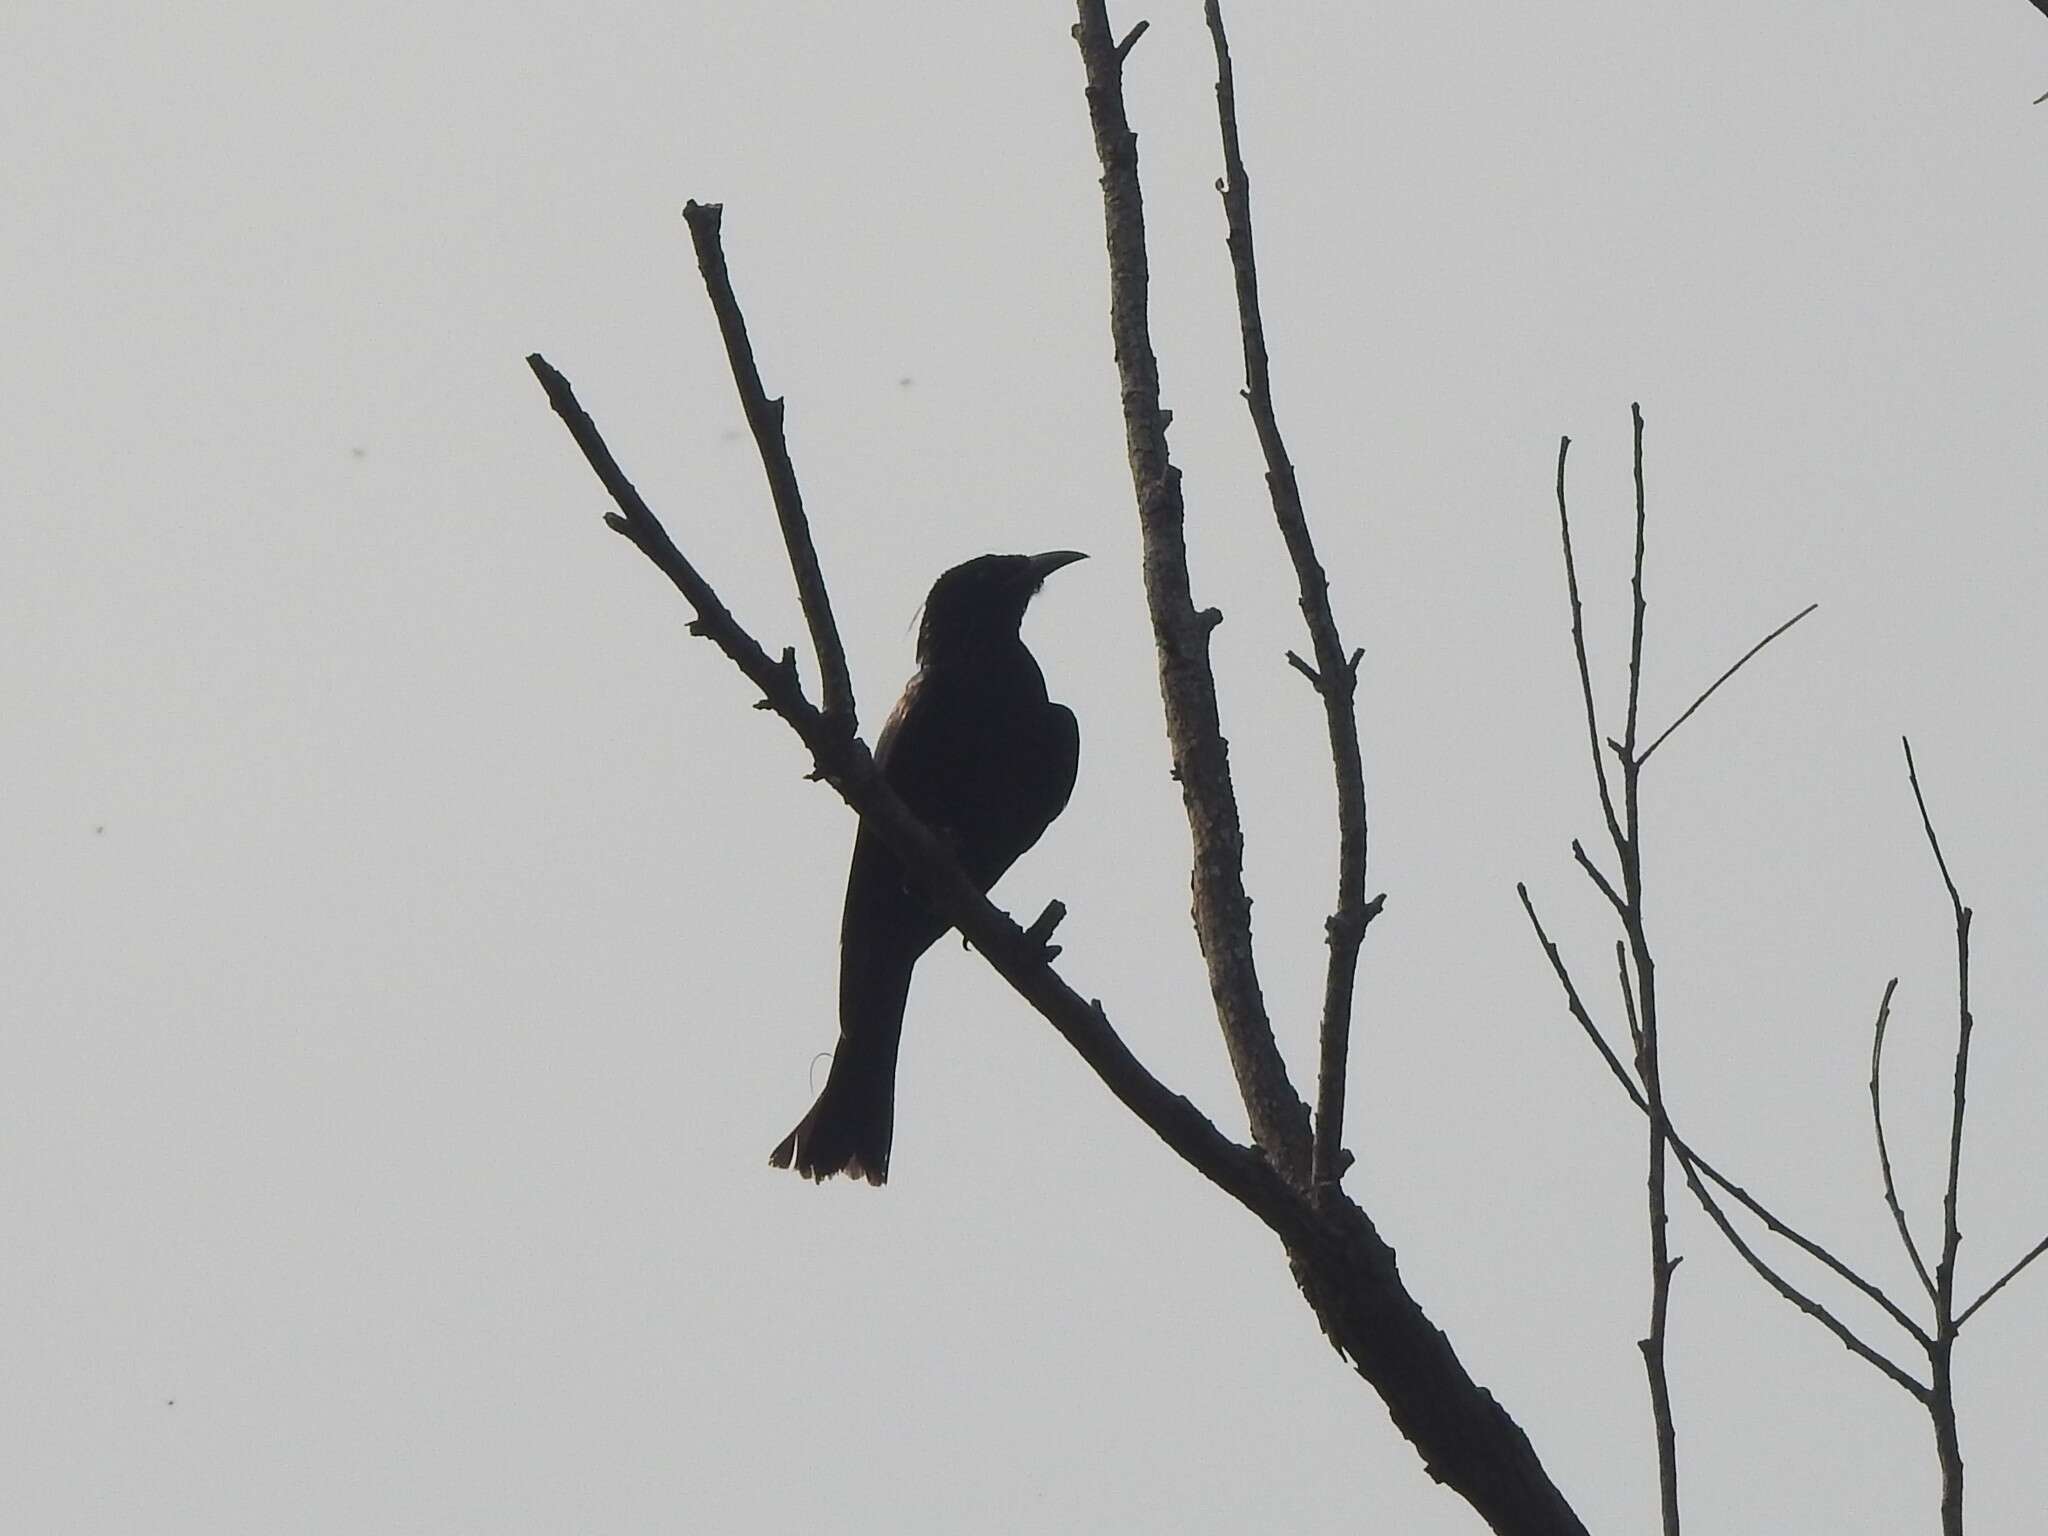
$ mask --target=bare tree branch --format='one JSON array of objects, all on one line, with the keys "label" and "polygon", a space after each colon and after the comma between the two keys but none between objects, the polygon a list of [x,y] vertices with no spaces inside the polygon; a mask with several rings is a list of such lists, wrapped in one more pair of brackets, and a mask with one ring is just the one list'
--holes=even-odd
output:
[{"label": "bare tree branch", "polygon": [[1591,881],[1625,922],[1628,914],[1627,905],[1603,871],[1598,868],[1584,848],[1582,842],[1575,838],[1571,845],[1574,858]]},{"label": "bare tree branch", "polygon": [[[1625,763],[1639,768],[1641,760],[1635,752],[1642,671],[1642,651],[1646,625],[1646,605],[1643,581],[1647,530],[1643,444],[1644,424],[1639,402],[1631,402],[1636,523],[1635,548],[1632,571],[1632,616],[1628,698],[1622,754]],[[1632,840],[1636,822],[1631,816],[1626,818]]]},{"label": "bare tree branch", "polygon": [[857,729],[855,700],[846,660],[811,535],[783,429],[784,400],[766,396],[754,359],[745,323],[729,280],[721,240],[722,205],[691,202],[683,209],[702,277],[718,323],[744,413],[759,452],[817,658],[822,681],[823,712],[850,733]]},{"label": "bare tree branch", "polygon": [[714,641],[764,693],[761,703],[789,724],[813,756],[814,776],[829,782],[916,876],[928,897],[1003,977],[1059,1031],[1122,1103],[1195,1169],[1230,1194],[1289,1244],[1313,1247],[1327,1241],[1302,1196],[1277,1175],[1257,1152],[1225,1138],[1189,1101],[1165,1087],[1133,1056],[1115,1032],[1099,1002],[1084,999],[1051,968],[1045,943],[1052,926],[1043,915],[1029,933],[988,901],[945,844],[909,811],[876,771],[867,747],[806,698],[790,657],[773,662],[681,552],[627,480],[564,376],[535,353],[528,363],[619,509],[605,521],[635,543],[678,586],[697,614],[691,631]]},{"label": "bare tree branch", "polygon": [[1642,1032],[1635,999],[1633,983],[1628,968],[1626,939],[1616,941],[1615,950],[1619,989],[1624,1007],[1626,1025],[1633,1048],[1639,1054],[1642,1049]]},{"label": "bare tree branch", "polygon": [[2048,1252],[2048,1235],[2044,1237],[2014,1264],[1997,1280],[1990,1285],[1983,1294],[1956,1318],[1955,1326],[1958,1331],[1986,1302],[2044,1252]]},{"label": "bare tree branch", "polygon": [[1930,1300],[1938,1303],[1939,1298],[1935,1283],[1923,1260],[1898,1197],[1889,1156],[1882,1109],[1881,1074],[1883,1048],[1890,1007],[1899,978],[1893,977],[1886,985],[1875,1021],[1869,1090],[1884,1196],[1905,1250]]},{"label": "bare tree branch", "polygon": [[1290,661],[1309,678],[1322,702],[1335,777],[1338,831],[1338,886],[1335,909],[1324,925],[1329,950],[1319,1034],[1319,1068],[1311,1176],[1320,1187],[1343,1173],[1343,1126],[1349,1043],[1358,955],[1367,927],[1382,907],[1383,897],[1368,903],[1365,896],[1368,838],[1366,797],[1355,701],[1359,653],[1346,654],[1330,604],[1329,584],[1306,522],[1297,479],[1277,422],[1260,303],[1247,174],[1241,157],[1231,58],[1219,0],[1206,0],[1205,13],[1218,64],[1217,99],[1225,172],[1218,184],[1225,212],[1246,372],[1245,397],[1262,452],[1273,510],[1298,582],[1299,604],[1311,638],[1315,663],[1313,670],[1290,652]]},{"label": "bare tree branch", "polygon": [[1557,462],[1556,493],[1571,615],[1573,643],[1591,752],[1601,807],[1612,840],[1619,846],[1624,840],[1621,826],[1617,817],[1607,779],[1584,635],[1583,612],[1571,540],[1566,493],[1566,468],[1570,437],[1561,435]]},{"label": "bare tree branch", "polygon": [[1695,699],[1691,705],[1656,737],[1640,756],[1637,762],[1646,763],[1659,746],[1682,725],[1724,684],[1765,647],[1818,608],[1818,602],[1809,605],[1762,638]]},{"label": "bare tree branch", "polygon": [[1149,269],[1135,135],[1129,125],[1122,91],[1123,54],[1110,31],[1104,0],[1080,0],[1075,36],[1082,57],[1090,119],[1100,165],[1109,264],[1110,322],[1142,541],[1144,585],[1155,638],[1166,731],[1193,839],[1193,918],[1225,1042],[1256,1144],[1291,1184],[1310,1187],[1312,1142],[1308,1110],[1290,1081],[1273,1036],[1255,965],[1251,935],[1251,904],[1243,883],[1243,836],[1219,711],[1208,640],[1221,614],[1196,608],[1190,590],[1180,472],[1172,463],[1165,434],[1172,414],[1163,408],[1148,315]]},{"label": "bare tree branch", "polygon": [[[1667,1138],[1694,1195],[1738,1254],[1780,1295],[1828,1329],[1842,1344],[1922,1402],[1929,1390],[1860,1337],[1825,1306],[1799,1290],[1775,1270],[1744,1239],[1706,1187],[1709,1181],[1725,1191],[1776,1235],[1788,1239],[1873,1300],[1918,1342],[1929,1343],[1928,1336],[1876,1286],[1864,1279],[1820,1245],[1798,1233],[1704,1159],[1667,1123]],[[1650,1103],[1591,1018],[1558,948],[1540,922],[1524,884],[1516,887],[1538,940],[1566,996],[1567,1007],[1639,1112],[1650,1114]]]},{"label": "bare tree branch", "polygon": [[1636,524],[1631,583],[1632,613],[1626,715],[1622,742],[1612,743],[1621,765],[1623,788],[1622,830],[1614,842],[1621,866],[1625,932],[1636,979],[1637,1066],[1650,1115],[1646,1192],[1652,1284],[1649,1334],[1639,1343],[1648,1376],[1659,1461],[1661,1514],[1664,1536],[1680,1536],[1680,1522],[1675,1422],[1669,1382],[1667,1343],[1671,1280],[1678,1262],[1670,1253],[1667,1181],[1668,1119],[1662,1091],[1658,1001],[1654,957],[1646,932],[1641,854],[1640,794],[1641,760],[1637,753],[1643,646],[1646,627],[1645,571],[1647,520],[1644,468],[1644,422],[1639,402],[1631,405]]},{"label": "bare tree branch", "polygon": [[1960,1167],[1973,1017],[1970,1002],[1970,934],[1972,911],[1963,902],[1943,854],[1917,776],[1910,740],[1901,738],[1910,782],[1928,842],[1944,880],[1954,920],[1956,953],[1958,1029],[1952,1091],[1951,1121],[1943,1205],[1943,1242],[1935,1268],[1936,1339],[1930,1354],[1933,1378],[1929,1405],[1942,1475],[1941,1512],[1945,1536],[1961,1536],[1964,1474],[1953,1396],[1953,1348],[1958,1328],[1954,1300],[1960,1233],[1958,1214]]}]

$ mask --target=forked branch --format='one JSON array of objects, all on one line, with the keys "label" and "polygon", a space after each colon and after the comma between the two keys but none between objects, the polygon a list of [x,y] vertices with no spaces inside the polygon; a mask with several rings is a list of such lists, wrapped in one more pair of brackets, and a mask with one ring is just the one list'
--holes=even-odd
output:
[{"label": "forked branch", "polygon": [[849,734],[857,729],[855,701],[844,651],[810,532],[784,431],[784,400],[767,396],[758,373],[745,323],[728,276],[721,238],[722,205],[691,202],[683,209],[701,274],[715,314],[744,413],[761,458],[804,615],[810,631],[821,674],[823,712]]},{"label": "forked branch", "polygon": [[1004,978],[1065,1037],[1115,1096],[1183,1159],[1259,1217],[1286,1243],[1314,1246],[1319,1240],[1314,1213],[1254,1150],[1230,1141],[1188,1101],[1159,1082],[1126,1048],[1099,1003],[1083,998],[1053,970],[1046,951],[1052,925],[1043,916],[1029,932],[989,902],[944,843],[909,811],[876,771],[867,746],[806,698],[789,654],[775,662],[725,606],[632,487],[565,377],[536,353],[527,362],[618,509],[605,522],[630,540],[682,591],[696,613],[690,630],[714,641],[764,694],[761,702],[794,730],[814,759],[814,776],[829,783],[918,878],[919,887]]}]

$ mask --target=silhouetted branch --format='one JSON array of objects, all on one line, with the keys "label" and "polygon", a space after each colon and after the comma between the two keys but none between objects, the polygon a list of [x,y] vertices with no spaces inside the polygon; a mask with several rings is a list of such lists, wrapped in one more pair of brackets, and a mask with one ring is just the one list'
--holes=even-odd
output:
[{"label": "silhouetted branch", "polygon": [[[1771,1232],[1790,1241],[1870,1298],[1921,1344],[1930,1343],[1927,1335],[1874,1284],[1864,1279],[1826,1249],[1792,1228],[1698,1154],[1666,1120],[1667,1140],[1697,1200],[1738,1254],[1780,1295],[1828,1329],[1843,1345],[1922,1401],[1928,1389],[1860,1337],[1825,1306],[1788,1282],[1745,1240],[1706,1186],[1710,1181],[1766,1225]],[[1538,940],[1564,993],[1569,1011],[1638,1111],[1649,1116],[1650,1104],[1591,1017],[1556,944],[1549,938],[1524,884],[1516,887]]]},{"label": "silhouetted branch", "polygon": [[1954,1302],[1957,1258],[1960,1240],[1958,1204],[1962,1139],[1965,1120],[1969,1058],[1974,1019],[1970,1005],[1970,934],[1972,911],[1963,902],[1943,854],[1918,779],[1910,742],[1902,738],[1910,786],[1949,898],[1955,928],[1958,1024],[1945,1187],[1942,1207],[1943,1242],[1934,1270],[1936,1339],[1930,1354],[1934,1386],[1929,1403],[1942,1479],[1941,1511],[1945,1536],[1961,1536],[1964,1474],[1953,1397],[1953,1347],[1958,1328]]},{"label": "silhouetted branch", "polygon": [[772,662],[674,543],[622,472],[566,378],[535,354],[527,361],[619,510],[605,521],[634,542],[678,586],[697,614],[690,629],[714,641],[763,692],[763,704],[790,725],[813,757],[816,776],[831,784],[917,878],[919,888],[991,965],[1062,1034],[1116,1097],[1184,1160],[1244,1205],[1289,1245],[1312,1247],[1327,1241],[1301,1195],[1278,1176],[1258,1153],[1225,1137],[1190,1102],[1158,1081],[1126,1048],[1099,1003],[1083,998],[1052,969],[1045,950],[1053,907],[1028,932],[988,901],[945,844],[909,811],[876,771],[867,746],[808,700],[791,661]]},{"label": "silhouetted branch", "polygon": [[1627,904],[1616,890],[1606,875],[1594,863],[1579,839],[1574,839],[1571,845],[1574,858],[1594,885],[1607,900],[1621,918],[1626,919],[1628,912]]},{"label": "silhouetted branch", "polygon": [[1611,838],[1619,846],[1623,840],[1622,828],[1616,814],[1607,779],[1584,635],[1583,613],[1570,534],[1566,492],[1566,468],[1570,437],[1561,435],[1557,462],[1556,493],[1571,615],[1573,645],[1600,803]]},{"label": "silhouetted branch", "polygon": [[1223,735],[1208,642],[1215,624],[1205,620],[1191,597],[1179,470],[1171,462],[1148,312],[1149,269],[1135,135],[1129,125],[1122,90],[1123,55],[1110,30],[1104,0],[1081,0],[1075,33],[1086,75],[1086,98],[1099,162],[1109,263],[1110,324],[1142,543],[1144,584],[1155,640],[1166,730],[1194,844],[1193,918],[1220,1024],[1255,1142],[1290,1183],[1310,1187],[1312,1142],[1308,1109],[1290,1081],[1273,1036],[1252,953],[1250,901],[1243,884],[1243,834]]},{"label": "silhouetted branch", "polygon": [[1894,977],[1886,985],[1875,1020],[1869,1090],[1884,1196],[1905,1250],[1930,1300],[1938,1303],[1939,1299],[1935,1283],[1922,1258],[1897,1194],[1889,1156],[1882,1109],[1881,1084],[1882,1055],[1891,1002],[1899,979]]},{"label": "silhouetted branch", "polygon": [[[569,381],[536,352],[527,358],[528,364],[619,511],[604,518],[610,528],[631,540],[680,590],[695,612],[690,631],[713,641],[763,693],[765,702],[780,699],[777,710],[809,708],[796,679],[793,655],[786,651],[781,661],[773,661],[732,616],[707,582],[680,552],[618,465],[588,414],[579,405]],[[799,735],[824,732],[823,714],[799,727]]]},{"label": "silhouetted branch", "polygon": [[1812,603],[1761,639],[1698,696],[1688,708],[1660,733],[1640,755],[1639,762],[1646,762],[1662,743],[1682,725],[1723,685],[1764,648],[1818,608],[1818,603]]},{"label": "silhouetted branch", "polygon": [[783,429],[784,400],[766,396],[754,359],[745,323],[729,280],[721,240],[722,205],[691,202],[683,209],[702,277],[716,317],[744,412],[762,461],[802,607],[819,662],[824,714],[841,722],[848,733],[857,729],[855,702],[845,655],[812,539]]},{"label": "silhouetted branch", "polygon": [[2038,1243],[2013,1265],[1981,1295],[1956,1318],[1954,1327],[1958,1330],[1994,1295],[2044,1252],[2048,1252],[2048,1236],[2044,1236]]},{"label": "silhouetted branch", "polygon": [[[1642,651],[1646,625],[1646,603],[1643,583],[1646,548],[1646,506],[1643,445],[1644,423],[1639,403],[1631,403],[1636,524],[1635,548],[1632,570],[1632,614],[1628,696],[1625,730],[1621,751],[1625,766],[1632,763],[1638,770],[1642,761],[1635,751],[1642,670]],[[1633,840],[1635,825],[1633,815],[1625,818]]]},{"label": "silhouetted branch", "polygon": [[1310,680],[1322,702],[1335,777],[1338,836],[1338,885],[1335,908],[1324,927],[1329,951],[1319,1032],[1319,1069],[1312,1160],[1312,1180],[1320,1186],[1340,1177],[1348,1053],[1359,951],[1367,929],[1385,899],[1365,900],[1368,839],[1366,797],[1355,701],[1359,653],[1346,654],[1331,607],[1328,581],[1306,522],[1298,482],[1276,418],[1259,294],[1248,179],[1241,156],[1231,60],[1219,0],[1206,0],[1205,13],[1218,65],[1217,100],[1225,173],[1217,185],[1224,206],[1246,372],[1245,398],[1261,448],[1272,506],[1295,576],[1315,659],[1313,669],[1290,651],[1288,660]]},{"label": "silhouetted branch", "polygon": [[1633,986],[1628,968],[1626,940],[1616,940],[1615,949],[1619,991],[1622,998],[1629,1037],[1636,1052],[1641,1053],[1643,1037],[1635,1000]]}]

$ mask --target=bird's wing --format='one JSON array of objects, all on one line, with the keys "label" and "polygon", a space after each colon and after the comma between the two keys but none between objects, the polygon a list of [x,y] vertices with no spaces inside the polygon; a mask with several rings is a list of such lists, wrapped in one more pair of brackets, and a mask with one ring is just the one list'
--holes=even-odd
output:
[{"label": "bird's wing", "polygon": [[1067,803],[1077,779],[1079,730],[1071,710],[1043,699],[1042,684],[1022,701],[989,696],[982,682],[942,671],[924,670],[913,678],[878,739],[875,759],[886,780],[915,814],[949,843],[978,883],[987,888],[1036,842]]}]

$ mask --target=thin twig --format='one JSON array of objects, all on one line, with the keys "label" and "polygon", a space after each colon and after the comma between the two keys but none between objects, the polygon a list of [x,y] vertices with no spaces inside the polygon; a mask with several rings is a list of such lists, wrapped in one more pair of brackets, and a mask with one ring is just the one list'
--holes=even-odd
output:
[{"label": "thin twig", "polygon": [[1571,846],[1574,858],[1591,881],[1625,922],[1628,914],[1627,905],[1605,874],[1598,868],[1584,848],[1580,840],[1574,839]]},{"label": "thin twig", "polygon": [[729,278],[721,240],[722,205],[691,202],[683,209],[702,277],[716,317],[744,413],[757,446],[820,669],[824,714],[849,734],[857,729],[855,701],[845,654],[812,538],[783,428],[784,400],[766,396],[754,358],[746,326]]},{"label": "thin twig", "polygon": [[1684,1144],[1674,1137],[1671,1144],[1693,1193],[1728,1242],[1761,1278],[1797,1309],[1817,1321],[1851,1351],[1920,1402],[1928,1401],[1930,1388],[1858,1336],[1820,1302],[1800,1291],[1762,1259],[1740,1234],[1717,1202],[1707,1193],[1695,1169],[1704,1174],[1704,1164],[1698,1164]]},{"label": "thin twig", "polygon": [[1638,1054],[1643,1050],[1643,1037],[1627,961],[1627,949],[1625,940],[1616,940],[1615,949],[1619,989],[1624,1006],[1626,1024],[1633,1047]]},{"label": "thin twig", "polygon": [[[1793,1243],[1872,1300],[1917,1341],[1926,1345],[1929,1336],[1876,1286],[1859,1275],[1823,1247],[1792,1228],[1694,1151],[1667,1121],[1667,1138],[1698,1200],[1735,1249],[1768,1284],[1835,1335],[1848,1348],[1918,1398],[1924,1398],[1928,1389],[1858,1336],[1822,1304],[1800,1292],[1767,1264],[1734,1228],[1716,1200],[1704,1190],[1710,1180],[1766,1225],[1768,1230]],[[1537,938],[1565,994],[1568,1010],[1639,1112],[1649,1115],[1649,1101],[1591,1018],[1556,945],[1547,934],[1523,883],[1516,887]]]},{"label": "thin twig", "polygon": [[1611,838],[1619,845],[1624,839],[1607,780],[1584,634],[1583,612],[1570,533],[1566,493],[1566,468],[1570,437],[1561,435],[1557,462],[1556,493],[1571,615],[1573,645],[1600,803]]},{"label": "thin twig", "polygon": [[1911,785],[1927,839],[1944,881],[1954,918],[1957,962],[1958,1031],[1952,1090],[1952,1110],[1943,1209],[1943,1247],[1935,1269],[1938,1317],[1943,1320],[1953,1315],[1954,1275],[1959,1240],[1958,1207],[1961,1146],[1965,1120],[1968,1067],[1973,1021],[1969,997],[1970,931],[1972,912],[1963,902],[1944,857],[1917,776],[1910,742],[1901,738]]},{"label": "thin twig", "polygon": [[1272,507],[1296,577],[1300,607],[1313,643],[1313,670],[1290,652],[1292,663],[1309,676],[1322,702],[1335,779],[1338,832],[1338,877],[1335,907],[1325,925],[1328,956],[1319,1033],[1319,1066],[1311,1176],[1317,1186],[1329,1185],[1340,1173],[1349,1044],[1359,952],[1366,930],[1381,904],[1365,900],[1368,841],[1366,796],[1356,710],[1357,653],[1348,660],[1332,611],[1328,582],[1305,518],[1298,482],[1277,423],[1259,294],[1248,179],[1241,155],[1231,59],[1219,0],[1206,0],[1205,12],[1218,66],[1216,91],[1225,173],[1218,185],[1224,207],[1245,366],[1245,397],[1263,455]]},{"label": "thin twig", "polygon": [[1889,1154],[1882,1110],[1881,1083],[1882,1055],[1890,1007],[1899,978],[1893,977],[1886,985],[1875,1020],[1869,1089],[1884,1196],[1902,1243],[1930,1301],[1939,1301],[1936,1285],[1922,1258],[1897,1194]]},{"label": "thin twig", "polygon": [[2025,1254],[1955,1319],[1954,1327],[1958,1330],[1994,1295],[2044,1252],[2048,1252],[2048,1236],[2044,1236],[2036,1245]]},{"label": "thin twig", "polygon": [[1256,1144],[1291,1183],[1311,1187],[1312,1139],[1309,1111],[1289,1078],[1274,1038],[1256,968],[1251,937],[1251,903],[1243,883],[1243,833],[1220,716],[1209,642],[1215,625],[1192,601],[1180,470],[1172,463],[1166,436],[1170,413],[1161,405],[1159,370],[1148,322],[1149,270],[1137,149],[1123,97],[1122,64],[1102,0],[1079,0],[1075,35],[1085,70],[1087,103],[1099,163],[1109,265],[1110,325],[1142,544],[1144,587],[1153,630],[1168,741],[1193,839],[1193,918],[1227,1050]]},{"label": "thin twig", "polygon": [[[1633,612],[1631,634],[1628,701],[1622,751],[1624,762],[1640,767],[1641,759],[1635,752],[1642,673],[1642,654],[1646,625],[1646,604],[1643,581],[1645,562],[1647,525],[1643,451],[1644,423],[1639,403],[1631,402],[1636,523],[1635,547],[1632,572]],[[1631,820],[1631,840],[1635,829]]]},{"label": "thin twig", "polygon": [[1640,755],[1638,762],[1647,762],[1661,744],[1692,716],[1714,693],[1765,647],[1818,608],[1818,602],[1809,605],[1762,638],[1695,699],[1692,704],[1658,735]]}]

